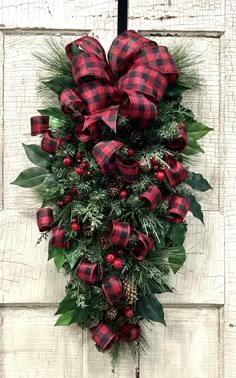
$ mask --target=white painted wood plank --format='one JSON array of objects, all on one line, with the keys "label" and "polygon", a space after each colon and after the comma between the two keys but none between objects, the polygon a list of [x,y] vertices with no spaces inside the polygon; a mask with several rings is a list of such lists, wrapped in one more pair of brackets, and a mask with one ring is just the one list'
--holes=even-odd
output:
[{"label": "white painted wood plank", "polygon": [[[49,0],[45,1],[41,0],[33,0],[29,2],[23,2],[19,0],[1,0],[0,6],[1,16],[1,25],[8,27],[34,27],[70,29],[93,29],[112,30],[116,31],[117,17],[117,1],[113,0],[107,0],[103,1],[95,0]],[[129,29],[156,30],[199,30],[201,31],[224,30],[224,2],[220,0],[213,0],[209,1],[203,0],[149,0],[145,1],[141,0],[129,0]]]},{"label": "white painted wood plank", "polygon": [[[37,93],[36,88],[40,72],[32,55],[32,51],[42,51],[45,36],[34,35],[5,35],[5,42],[5,99],[4,103],[5,109],[5,153],[4,157],[5,167],[4,178],[5,208],[12,209],[28,209],[37,205],[32,189],[24,189],[9,185],[22,170],[31,166],[20,143],[37,143],[38,138],[32,138],[29,133],[30,128],[29,121],[31,116],[37,114],[36,109],[42,107],[42,100]],[[220,159],[218,139],[220,135],[219,118],[219,38],[191,38],[188,42],[200,55],[202,62],[199,67],[206,82],[204,89],[200,92],[191,94],[185,97],[185,103],[193,109],[197,118],[214,128],[214,132],[204,138],[203,143],[207,153],[193,158],[193,168],[202,173],[210,182],[215,190],[205,194],[198,193],[198,198],[201,202],[204,209],[213,210],[219,210],[220,182],[219,159]],[[107,49],[112,41],[112,33],[103,32],[99,34],[100,39]],[[166,38],[156,38],[160,42],[172,43],[174,39]],[[185,42],[183,38],[177,39],[181,43]],[[65,40],[73,39],[67,36]]]},{"label": "white painted wood plank", "polygon": [[[47,241],[35,247],[39,233],[36,226],[35,215],[22,211],[1,211],[0,216],[0,302],[7,303],[59,303],[64,295],[64,287],[68,277],[61,273],[57,273],[52,261],[47,262]],[[184,304],[193,303],[220,304],[224,303],[224,283],[223,256],[224,250],[223,243],[223,218],[218,212],[204,214],[206,224],[204,228],[200,222],[189,217],[189,231],[186,244],[187,258],[185,266],[171,280],[176,290],[176,294],[162,295],[161,299],[162,303],[180,303]]]},{"label": "white painted wood plank", "polygon": [[[53,327],[55,320],[53,316],[55,309],[31,308],[2,308],[2,322],[0,332],[1,341],[0,348],[2,357],[1,374],[2,378],[43,378],[48,377],[69,378],[104,378],[123,378],[134,377],[134,365],[131,359],[122,362],[113,377],[108,359],[96,351],[93,341],[89,340],[82,349],[82,339],[80,330],[77,326],[63,327]],[[214,308],[166,308],[167,328],[160,325],[153,325],[147,334],[151,343],[151,352],[141,360],[141,378],[147,378],[198,378],[219,378],[218,356],[219,352],[218,337],[218,309]]]},{"label": "white painted wood plank", "polygon": [[3,137],[3,110],[3,62],[4,58],[3,41],[3,35],[4,34],[0,33],[0,209],[2,209],[3,203],[2,204],[3,197],[3,193],[2,189],[3,183],[3,157],[2,159],[3,153],[3,146],[4,142]]},{"label": "white painted wood plank", "polygon": [[224,168],[225,172],[225,238],[226,242],[225,247],[225,298],[226,302],[225,309],[225,326],[224,333],[225,337],[224,354],[224,362],[225,366],[224,373],[224,378],[234,378],[236,374],[236,193],[235,189],[236,181],[236,164],[235,166],[236,150],[235,99],[236,93],[236,36],[235,31],[236,9],[234,1],[226,0],[226,16],[227,22],[225,35],[222,39],[222,66],[225,65],[225,73],[222,71],[222,87],[224,91],[222,97],[222,107],[224,107],[225,150]]}]

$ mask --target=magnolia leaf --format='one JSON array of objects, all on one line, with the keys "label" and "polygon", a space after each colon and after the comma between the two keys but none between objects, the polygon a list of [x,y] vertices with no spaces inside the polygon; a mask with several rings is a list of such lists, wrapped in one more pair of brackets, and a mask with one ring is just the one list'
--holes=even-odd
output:
[{"label": "magnolia leaf", "polygon": [[45,169],[38,167],[33,167],[25,170],[19,174],[15,181],[14,180],[11,184],[26,188],[29,188],[37,186],[41,184],[45,179],[46,178]]},{"label": "magnolia leaf", "polygon": [[204,153],[204,151],[195,139],[189,136],[188,137],[187,141],[187,145],[186,147],[183,151],[182,153],[186,155],[194,155],[200,153],[198,152]]},{"label": "magnolia leaf", "polygon": [[186,259],[186,255],[185,250],[183,246],[178,246],[178,248],[172,248],[170,252],[168,261],[173,272],[176,273],[183,265]]},{"label": "magnolia leaf", "polygon": [[188,137],[192,138],[195,140],[201,139],[203,137],[209,132],[213,130],[214,129],[210,128],[204,124],[203,124],[199,122],[189,122],[191,123],[186,122],[185,125]]},{"label": "magnolia leaf", "polygon": [[212,188],[206,179],[200,174],[199,174],[192,172],[188,172],[188,175],[185,181],[185,183],[192,187],[193,189],[198,190],[204,192]]},{"label": "magnolia leaf", "polygon": [[185,228],[183,224],[172,224],[168,233],[168,236],[173,243],[177,245],[183,245],[183,243],[185,239]]},{"label": "magnolia leaf", "polygon": [[52,128],[59,128],[63,126],[64,126],[64,122],[63,121],[56,118],[52,116],[50,116],[49,119],[49,127]]},{"label": "magnolia leaf", "polygon": [[54,314],[56,315],[65,313],[69,311],[75,310],[77,307],[76,302],[76,298],[72,298],[68,293],[60,303],[56,313]]},{"label": "magnolia leaf", "polygon": [[56,118],[56,119],[64,121],[63,120],[65,119],[65,115],[60,108],[54,107],[49,107],[45,109],[41,109],[37,110],[41,115],[45,115]]},{"label": "magnolia leaf", "polygon": [[48,261],[53,258],[54,258],[56,254],[60,253],[61,249],[62,248],[59,248],[52,246],[49,244],[48,245]]},{"label": "magnolia leaf", "polygon": [[88,319],[89,311],[89,307],[84,307],[86,308],[77,308],[74,313],[73,319],[73,323],[74,322],[78,323],[86,321]]},{"label": "magnolia leaf", "polygon": [[57,248],[57,250],[55,252],[54,258],[54,262],[58,272],[59,272],[63,265],[64,265],[65,261],[65,249],[63,248]]},{"label": "magnolia leaf", "polygon": [[193,216],[197,218],[204,224],[204,219],[200,204],[197,201],[195,197],[191,194],[183,194],[183,197],[188,201],[190,205],[190,209],[188,209],[192,212]]},{"label": "magnolia leaf", "polygon": [[186,91],[189,88],[185,86],[180,84],[174,83],[176,84],[167,87],[165,91],[164,96],[173,98],[177,98],[181,96],[185,90]]},{"label": "magnolia leaf", "polygon": [[49,154],[46,151],[42,150],[40,146],[34,144],[28,145],[24,145],[26,144],[22,143],[24,149],[29,160],[34,164],[42,168],[48,168],[51,163]]},{"label": "magnolia leaf", "polygon": [[65,255],[66,259],[69,264],[71,269],[73,269],[78,259],[78,247],[75,249],[70,249],[65,251]]},{"label": "magnolia leaf", "polygon": [[69,88],[75,88],[76,86],[76,85],[72,77],[64,75],[65,76],[61,76],[57,77],[45,82],[45,81],[42,82],[43,84],[57,94],[60,95],[63,90]]},{"label": "magnolia leaf", "polygon": [[73,323],[74,322],[76,322],[73,319],[75,311],[68,311],[68,312],[61,314],[59,318],[57,320],[55,324],[55,326],[67,326]]},{"label": "magnolia leaf", "polygon": [[151,321],[159,322],[165,325],[164,314],[163,308],[161,304],[154,294],[150,293],[146,295],[141,297],[140,296],[139,302],[138,300],[137,307],[139,312],[142,317],[148,320],[153,320]]}]

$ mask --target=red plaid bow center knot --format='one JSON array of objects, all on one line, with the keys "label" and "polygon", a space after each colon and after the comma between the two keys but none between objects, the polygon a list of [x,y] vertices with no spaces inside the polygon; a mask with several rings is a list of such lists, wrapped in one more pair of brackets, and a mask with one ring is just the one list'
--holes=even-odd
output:
[{"label": "red plaid bow center knot", "polygon": [[[158,46],[156,42],[150,40],[133,31],[126,31],[118,36],[112,43],[108,53],[108,62],[103,48],[99,42],[94,38],[86,36],[80,38],[66,46],[66,52],[72,63],[72,75],[77,86],[76,90],[66,89],[60,95],[62,110],[68,113],[75,113],[79,117],[76,135],[80,141],[86,142],[101,136],[103,131],[102,126],[105,124],[115,132],[118,113],[135,121],[141,129],[155,120],[157,115],[157,103],[161,100],[168,85],[175,82],[178,76],[175,62],[166,47]],[[72,52],[74,44],[83,50],[74,58]]]}]

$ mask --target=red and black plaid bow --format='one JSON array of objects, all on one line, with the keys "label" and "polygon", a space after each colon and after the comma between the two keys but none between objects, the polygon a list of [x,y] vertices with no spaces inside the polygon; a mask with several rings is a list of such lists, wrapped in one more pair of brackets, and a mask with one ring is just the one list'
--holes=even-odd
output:
[{"label": "red and black plaid bow", "polygon": [[91,336],[95,343],[99,345],[104,350],[109,350],[112,346],[113,343],[117,342],[119,338],[116,333],[112,330],[108,323],[101,321],[101,322],[94,326],[90,328]]},{"label": "red and black plaid bow", "polygon": [[91,284],[95,284],[97,282],[101,281],[103,277],[103,270],[100,264],[96,263],[92,263],[80,262],[76,269],[76,275],[83,281],[87,282]]},{"label": "red and black plaid bow", "polygon": [[70,246],[69,241],[67,237],[63,228],[53,228],[52,231],[52,235],[49,244],[54,247],[61,248],[69,249]]},{"label": "red and black plaid bow", "polygon": [[146,199],[149,203],[149,208],[150,210],[154,210],[162,199],[162,195],[160,191],[157,187],[153,185],[149,185],[145,192],[142,193],[139,198],[142,199]]},{"label": "red and black plaid bow", "polygon": [[129,324],[125,325],[119,329],[118,334],[121,340],[125,342],[130,342],[134,341],[140,337],[142,332],[140,327],[139,324]]},{"label": "red and black plaid bow", "polygon": [[37,211],[36,215],[37,219],[37,224],[40,232],[51,230],[54,221],[53,214],[53,210],[50,208],[41,208]]},{"label": "red and black plaid bow", "polygon": [[41,143],[41,148],[45,151],[51,154],[55,154],[56,153],[58,148],[59,148],[61,142],[60,138],[56,137],[51,137],[48,132],[46,132],[43,137]]},{"label": "red and black plaid bow", "polygon": [[178,151],[180,152],[184,150],[187,144],[187,134],[184,128],[185,128],[185,124],[183,123],[181,123],[178,125],[179,137],[177,137],[167,143],[169,150],[174,151]]},{"label": "red and black plaid bow", "polygon": [[[113,42],[108,53],[108,62],[107,62],[104,50],[98,41],[91,37],[85,36],[66,46],[66,52],[69,58],[72,62],[72,69],[73,77],[77,87],[73,94],[63,92],[60,98],[63,107],[67,111],[75,106],[70,103],[74,101],[77,105],[81,99],[84,106],[84,122],[82,134],[88,127],[88,129],[102,121],[114,131],[116,131],[116,122],[118,111],[124,116],[135,120],[139,127],[144,127],[151,122],[155,120],[157,113],[157,102],[160,101],[168,84],[174,82],[177,78],[177,68],[173,59],[166,47],[158,46],[155,42],[148,39],[133,31],[126,31],[118,36]],[[84,50],[78,54],[74,60],[72,54],[74,44]],[[92,140],[96,133],[87,133]],[[89,77],[89,81],[85,80]],[[79,139],[82,137],[78,135]]]},{"label": "red and black plaid bow", "polygon": [[48,131],[49,127],[49,116],[33,116],[35,117],[31,117],[31,135],[34,136],[41,134],[43,134]]},{"label": "red and black plaid bow", "polygon": [[137,240],[137,242],[134,248],[130,251],[131,255],[137,259],[138,260],[143,260],[148,252],[152,250],[154,246],[154,242],[152,238],[151,238],[147,235],[140,232],[134,229],[132,230],[132,234],[134,234]]},{"label": "red and black plaid bow", "polygon": [[165,156],[165,162],[169,165],[167,166],[169,167],[165,166],[165,173],[169,182],[170,187],[174,187],[181,182],[187,177],[187,171],[180,162],[171,156],[167,154]]},{"label": "red and black plaid bow", "polygon": [[175,223],[182,223],[188,211],[190,206],[188,201],[185,199],[181,197],[177,196],[170,196],[172,195],[165,197],[165,200],[169,202],[169,206],[167,210],[169,214],[168,219],[170,222]]},{"label": "red and black plaid bow", "polygon": [[121,281],[114,277],[110,277],[110,278],[102,283],[102,286],[103,292],[108,303],[112,305],[119,300],[119,299],[123,297],[122,286]]}]

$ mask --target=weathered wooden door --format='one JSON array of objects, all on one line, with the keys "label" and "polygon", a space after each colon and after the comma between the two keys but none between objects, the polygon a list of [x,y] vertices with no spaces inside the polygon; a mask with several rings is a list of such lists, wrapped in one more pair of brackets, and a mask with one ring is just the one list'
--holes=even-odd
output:
[{"label": "weathered wooden door", "polygon": [[[198,65],[207,84],[202,91],[185,98],[185,102],[191,106],[200,120],[214,128],[214,132],[203,140],[206,153],[193,162],[196,171],[202,171],[215,189],[207,195],[199,196],[205,211],[205,227],[190,217],[190,228],[186,245],[188,253],[187,263],[174,279],[177,291],[175,295],[167,295],[162,298],[166,308],[167,327],[155,325],[149,332],[151,351],[149,355],[141,359],[141,378],[236,378],[236,259],[235,255],[236,229],[235,160],[236,156],[235,109],[234,89],[236,85],[236,1],[230,0],[129,0],[129,27],[159,41],[164,39],[167,44],[174,38],[180,41],[187,40],[201,55],[202,64]],[[38,236],[34,216],[38,204],[31,192],[8,184],[28,165],[20,142],[32,143],[29,133],[29,119],[42,104],[42,99],[37,95],[36,87],[39,71],[31,52],[43,50],[45,37],[52,36],[58,39],[71,40],[76,36],[86,33],[97,36],[107,48],[116,34],[117,0],[34,0],[30,1],[10,0],[1,0],[0,38],[1,48],[0,80],[2,80],[0,106],[1,118],[0,147],[3,158],[0,166],[2,183],[2,203],[0,237],[1,249],[0,280],[1,323],[0,327],[1,373],[2,378],[69,377],[93,378],[112,377],[108,359],[96,352],[91,341],[84,336],[83,345],[81,332],[77,327],[53,328],[56,304],[61,300],[66,277],[56,273],[53,263],[47,263],[46,244],[35,245]],[[114,376],[122,378],[134,377],[134,364],[130,361],[123,361]]]}]

